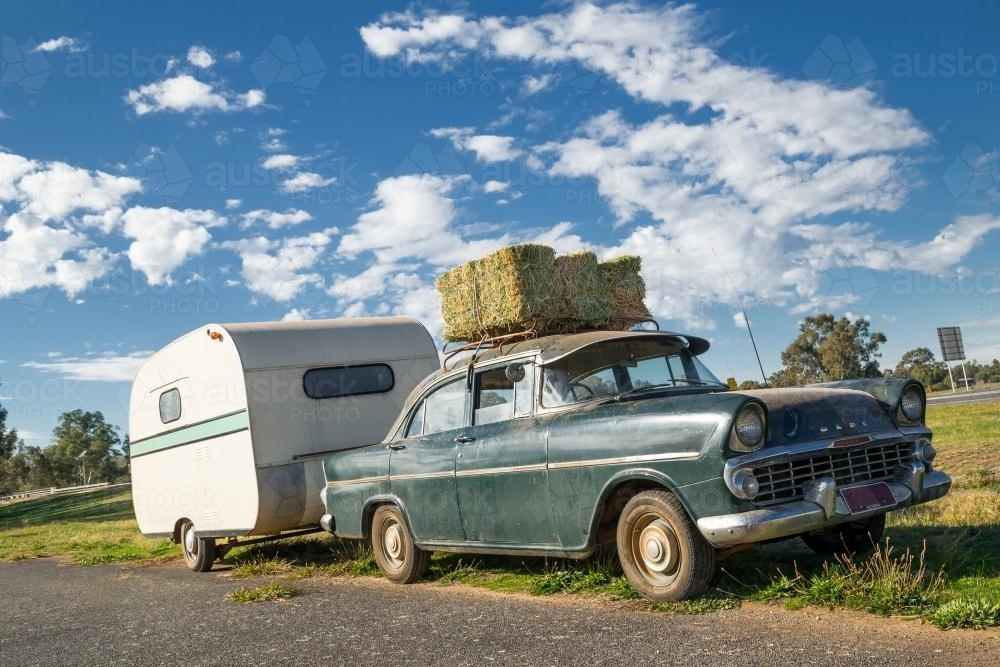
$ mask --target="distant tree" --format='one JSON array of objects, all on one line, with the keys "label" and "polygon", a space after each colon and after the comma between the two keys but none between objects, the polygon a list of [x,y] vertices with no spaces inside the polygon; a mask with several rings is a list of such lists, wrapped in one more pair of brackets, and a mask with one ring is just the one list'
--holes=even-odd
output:
[{"label": "distant tree", "polygon": [[8,429],[6,422],[8,415],[8,411],[0,404],[0,462],[9,459],[13,454],[17,448],[20,442],[16,429]]},{"label": "distant tree", "polygon": [[790,386],[815,382],[839,380],[860,377],[877,377],[881,375],[878,361],[880,357],[879,346],[888,340],[883,332],[870,332],[870,324],[865,318],[857,318],[853,322],[846,317],[837,318],[832,314],[822,313],[815,316],[806,317],[799,325],[799,335],[786,349],[781,356],[784,367],[770,377],[770,383],[775,386]]},{"label": "distant tree", "polygon": [[7,423],[8,411],[0,404],[0,496],[9,494],[16,491],[21,490],[21,478],[19,462],[15,453],[23,443],[19,437],[16,429],[8,429]]},{"label": "distant tree", "polygon": [[931,387],[943,381],[947,376],[947,366],[942,362],[937,361],[932,350],[925,347],[919,347],[905,352],[893,371],[894,377],[910,377],[919,381],[927,387]]},{"label": "distant tree", "polygon": [[54,444],[40,452],[48,463],[56,483],[60,485],[85,484],[100,481],[112,481],[118,474],[122,455],[119,449],[121,442],[117,428],[107,423],[102,413],[76,410],[61,414],[57,425],[53,430]]},{"label": "distant tree", "polygon": [[739,390],[751,390],[763,388],[763,385],[755,380],[746,380],[739,385]]}]

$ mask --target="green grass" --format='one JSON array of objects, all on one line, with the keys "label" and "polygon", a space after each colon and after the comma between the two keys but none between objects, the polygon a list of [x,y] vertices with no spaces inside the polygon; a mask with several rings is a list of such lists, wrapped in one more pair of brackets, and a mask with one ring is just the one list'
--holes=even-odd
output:
[{"label": "green grass", "polygon": [[249,603],[267,601],[274,601],[285,600],[298,595],[302,592],[295,588],[276,582],[272,582],[262,585],[250,587],[242,587],[227,596],[229,600],[241,603]]},{"label": "green grass", "polygon": [[158,562],[176,557],[181,551],[168,540],[151,540],[140,535],[133,514],[130,490],[120,488],[109,488],[70,495],[47,497],[0,505],[0,559],[9,560],[57,556],[69,558],[73,562],[84,565],[129,562]]},{"label": "green grass", "polygon": [[[793,608],[816,605],[850,608],[877,614],[921,618],[942,628],[982,628],[1000,626],[1000,423],[997,405],[984,404],[930,407],[928,418],[939,454],[936,464],[955,478],[953,490],[942,500],[890,514],[887,541],[870,558],[834,559],[816,556],[800,540],[787,540],[721,559],[719,573],[706,596],[679,603],[655,604],[640,600],[625,578],[613,549],[604,548],[587,560],[434,554],[426,580],[441,586],[465,585],[508,593],[585,596],[622,601],[641,608],[672,613],[704,613],[738,606],[741,600],[765,601]],[[75,496],[53,497],[0,506],[0,560],[62,555],[79,564],[162,561],[179,556],[179,548],[166,541],[148,540],[138,535],[128,490],[108,489]],[[313,577],[381,576],[368,545],[315,535],[233,549],[224,561],[223,575],[238,578],[276,578],[287,581]],[[241,590],[240,597],[263,599],[286,584],[274,583]]]}]

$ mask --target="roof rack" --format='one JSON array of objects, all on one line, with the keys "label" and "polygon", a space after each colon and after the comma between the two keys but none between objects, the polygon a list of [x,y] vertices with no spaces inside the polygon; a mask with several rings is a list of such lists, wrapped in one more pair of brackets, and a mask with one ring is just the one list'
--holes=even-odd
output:
[{"label": "roof rack", "polygon": [[[450,361],[458,355],[464,352],[473,351],[470,361],[474,362],[479,351],[497,349],[503,354],[503,346],[507,344],[521,342],[542,336],[578,333],[589,331],[631,331],[635,327],[644,324],[651,324],[655,328],[651,331],[661,331],[660,326],[654,318],[631,321],[625,328],[607,326],[590,328],[576,328],[560,330],[551,326],[558,320],[545,320],[545,326],[539,329],[537,321],[533,321],[527,329],[512,333],[495,336],[490,336],[484,333],[479,341],[469,342],[446,342],[442,347],[442,352],[444,356],[442,367],[447,369]],[[460,346],[449,351],[447,346],[456,343]]]}]

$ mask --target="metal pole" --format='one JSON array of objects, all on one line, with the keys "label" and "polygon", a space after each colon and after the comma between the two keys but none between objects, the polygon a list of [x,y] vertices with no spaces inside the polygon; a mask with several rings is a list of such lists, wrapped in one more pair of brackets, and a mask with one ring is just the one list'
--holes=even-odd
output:
[{"label": "metal pole", "polygon": [[955,393],[955,385],[952,373],[952,369],[950,363],[946,365],[948,366],[949,378],[950,380],[952,393]]},{"label": "metal pole", "polygon": [[970,391],[969,380],[964,364],[964,358],[961,362],[962,368],[963,383],[964,383],[966,391]]}]

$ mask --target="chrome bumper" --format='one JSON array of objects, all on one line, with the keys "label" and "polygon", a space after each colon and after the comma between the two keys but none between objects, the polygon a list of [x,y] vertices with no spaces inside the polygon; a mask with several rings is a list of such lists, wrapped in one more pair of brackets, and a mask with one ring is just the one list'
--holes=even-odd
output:
[{"label": "chrome bumper", "polygon": [[319,522],[321,529],[332,534],[335,532],[335,522],[334,517],[330,514],[324,514],[321,518]]},{"label": "chrome bumper", "polygon": [[718,548],[766,541],[813,531],[848,521],[856,520],[940,498],[949,491],[952,480],[948,475],[939,471],[924,473],[923,464],[914,464],[901,481],[888,482],[895,501],[892,505],[861,513],[851,513],[832,479],[822,478],[809,483],[805,489],[804,500],[738,513],[701,518],[697,522],[698,528],[708,542]]}]

